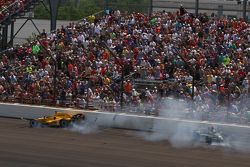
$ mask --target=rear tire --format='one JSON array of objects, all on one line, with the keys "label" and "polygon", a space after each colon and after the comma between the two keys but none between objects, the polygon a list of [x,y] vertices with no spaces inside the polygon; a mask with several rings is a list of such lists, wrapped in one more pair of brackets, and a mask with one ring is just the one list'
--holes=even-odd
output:
[{"label": "rear tire", "polygon": [[209,145],[213,144],[212,143],[212,138],[207,136],[206,135],[205,142]]},{"label": "rear tire", "polygon": [[60,120],[60,124],[59,122],[61,128],[69,127],[67,126],[69,125],[68,121],[64,120]]}]

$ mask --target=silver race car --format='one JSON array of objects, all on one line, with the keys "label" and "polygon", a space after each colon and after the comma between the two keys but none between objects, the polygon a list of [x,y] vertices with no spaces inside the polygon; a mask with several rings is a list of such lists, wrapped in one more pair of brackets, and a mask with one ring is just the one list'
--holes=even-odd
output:
[{"label": "silver race car", "polygon": [[205,143],[209,145],[211,145],[213,143],[222,143],[224,140],[224,138],[222,134],[214,129],[215,128],[211,127],[206,130],[198,130],[194,132],[194,139],[196,142]]}]

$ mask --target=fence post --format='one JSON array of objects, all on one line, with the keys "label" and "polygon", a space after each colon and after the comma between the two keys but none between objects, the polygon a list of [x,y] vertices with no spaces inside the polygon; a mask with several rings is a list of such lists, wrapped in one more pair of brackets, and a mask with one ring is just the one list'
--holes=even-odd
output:
[{"label": "fence post", "polygon": [[223,14],[223,5],[218,5],[218,17],[221,17]]},{"label": "fence post", "polygon": [[58,10],[59,5],[60,1],[61,0],[51,0],[49,1],[50,7],[50,15],[51,27],[51,31],[56,30],[56,25]]},{"label": "fence post", "polygon": [[199,12],[199,0],[196,0],[195,3],[195,15],[198,16]]},{"label": "fence post", "polygon": [[247,1],[248,0],[243,0],[243,18],[246,22],[248,20],[246,15]]},{"label": "fence post", "polygon": [[9,43],[10,43],[11,46],[13,46],[13,42],[14,32],[14,21],[12,19],[11,24],[11,29],[10,38],[11,38]]},{"label": "fence post", "polygon": [[108,9],[109,11],[109,4],[108,0],[105,0],[105,13]]},{"label": "fence post", "polygon": [[150,4],[149,9],[149,16],[151,16],[153,11],[153,0],[150,0],[150,2],[149,6]]},{"label": "fence post", "polygon": [[3,50],[7,49],[8,39],[8,25],[6,24],[4,24],[2,32],[2,50]]}]

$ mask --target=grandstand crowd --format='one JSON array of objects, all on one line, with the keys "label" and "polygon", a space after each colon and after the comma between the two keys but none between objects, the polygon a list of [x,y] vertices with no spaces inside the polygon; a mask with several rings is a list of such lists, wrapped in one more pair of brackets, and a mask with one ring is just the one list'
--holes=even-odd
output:
[{"label": "grandstand crowd", "polygon": [[17,12],[21,12],[24,11],[25,8],[27,4],[32,2],[33,1],[35,0],[0,0],[0,22],[1,22],[8,17],[17,13]]},{"label": "grandstand crowd", "polygon": [[[218,106],[223,106],[235,114],[241,114],[249,109],[246,102],[249,98],[250,70],[250,33],[249,24],[241,19],[229,19],[225,17],[218,18],[214,15],[201,14],[196,17],[182,10],[175,12],[154,12],[150,17],[141,13],[123,14],[118,10],[110,12],[101,17],[90,16],[79,23],[72,23],[66,26],[62,26],[55,31],[50,33],[44,31],[32,42],[17,46],[9,49],[0,56],[0,96],[3,101],[13,100],[37,104],[56,101],[58,105],[73,105],[81,108],[87,103],[93,103],[97,101],[111,106],[112,110],[120,104],[121,96],[121,91],[124,91],[123,98],[124,105],[137,106],[141,110],[145,110],[145,106],[149,108],[156,108],[156,102],[165,97],[173,97],[179,99],[189,100],[193,99],[198,109],[214,112]],[[142,80],[150,82],[161,81],[154,87],[146,87],[140,88],[135,85],[135,80]],[[123,88],[121,90],[122,71],[124,75]],[[104,43],[112,50],[112,54]],[[56,76],[56,85],[54,81]]]}]

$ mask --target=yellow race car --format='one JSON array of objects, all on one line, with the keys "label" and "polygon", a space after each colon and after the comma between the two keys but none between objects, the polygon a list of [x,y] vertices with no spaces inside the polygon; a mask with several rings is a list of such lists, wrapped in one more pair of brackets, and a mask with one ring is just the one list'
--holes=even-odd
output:
[{"label": "yellow race car", "polygon": [[35,119],[31,119],[30,122],[30,127],[46,127],[44,126],[51,127],[59,127],[63,128],[67,127],[73,123],[78,123],[85,119],[85,115],[82,113],[76,113],[72,114],[63,112],[57,112],[57,110],[53,116],[46,116],[39,118]]}]

